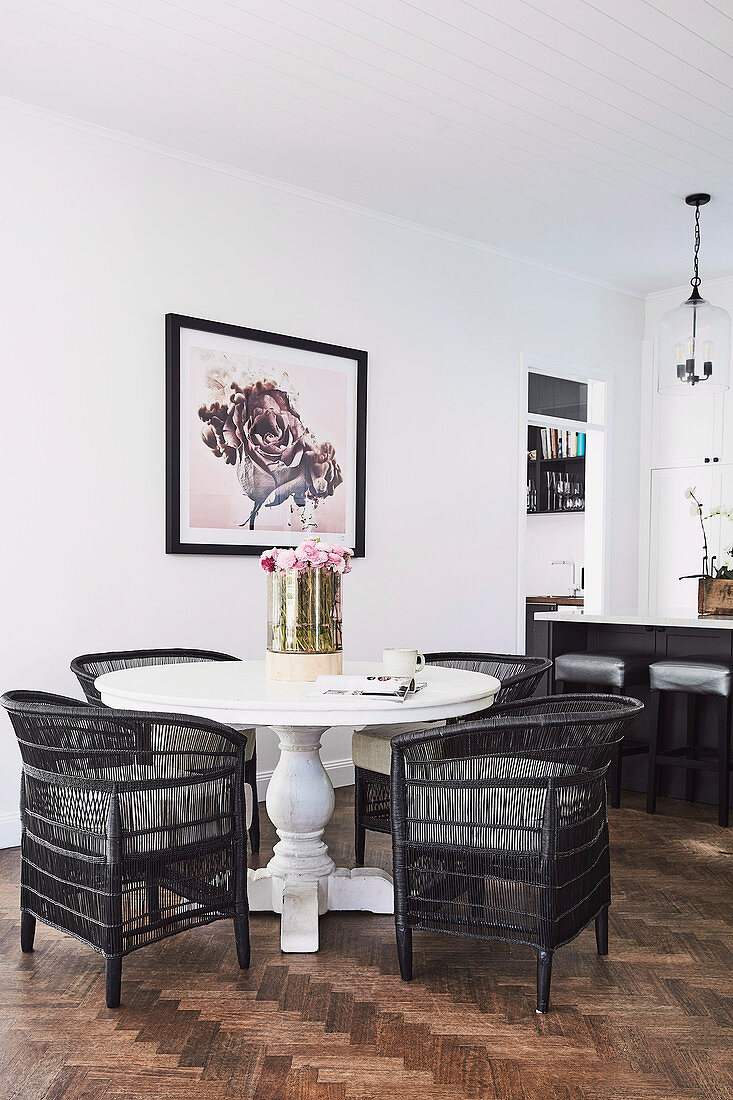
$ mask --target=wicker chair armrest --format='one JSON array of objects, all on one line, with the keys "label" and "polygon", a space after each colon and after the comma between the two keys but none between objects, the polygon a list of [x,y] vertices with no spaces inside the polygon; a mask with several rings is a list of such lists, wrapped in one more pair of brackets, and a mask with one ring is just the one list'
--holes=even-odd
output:
[{"label": "wicker chair armrest", "polygon": [[[391,743],[393,765],[396,756],[403,757],[405,764],[431,766],[450,761],[468,760],[479,756],[483,758],[505,758],[519,755],[523,757],[549,761],[568,750],[561,740],[561,729],[557,730],[556,746],[538,744],[535,733],[543,724],[534,721],[525,727],[518,727],[515,723],[504,725],[488,721],[472,728],[461,726],[447,726],[444,731],[421,730],[395,738]],[[595,741],[595,748],[612,747],[623,738],[623,732]]]},{"label": "wicker chair armrest", "polygon": [[528,683],[528,688],[536,687],[543,675],[553,667],[553,661],[548,658],[537,657],[530,663],[529,659],[525,657],[526,667],[520,672],[501,678],[502,688],[499,695],[511,695],[511,689],[520,684]]},{"label": "wicker chair armrest", "polygon": [[87,710],[90,705],[86,700],[64,695],[44,692],[42,701],[37,701],[38,693],[31,691],[18,691],[5,693],[0,699],[0,705],[8,709],[22,703],[25,696],[36,701],[36,706],[42,709],[46,706],[55,708],[60,707],[71,710]]},{"label": "wicker chair armrest", "polygon": [[89,702],[101,706],[101,696],[95,686],[95,682],[98,676],[106,672],[127,668],[196,661],[238,661],[237,657],[217,651],[174,648],[160,648],[156,649],[96,652],[83,654],[71,659],[70,668],[78,680]]},{"label": "wicker chair armrest", "polygon": [[[463,651],[425,653],[426,665],[435,665],[447,667],[462,668],[480,672],[494,676],[500,680],[501,686],[496,696],[497,702],[523,698],[533,695],[542,677],[552,666],[552,661],[546,657],[539,657],[520,654],[504,654]],[[449,719],[449,725],[455,720]]]},{"label": "wicker chair armrest", "polygon": [[564,746],[571,747],[565,731],[572,726],[596,727],[598,731],[596,744],[614,744],[622,737],[624,728],[643,708],[641,701],[628,697],[597,694],[578,694],[525,700],[501,705],[483,714],[477,719],[468,718],[441,729],[414,730],[391,739],[393,761],[396,752],[411,761],[426,761],[431,758],[466,757],[478,752],[482,755],[503,755],[514,752],[546,751]]},{"label": "wicker chair armrest", "polygon": [[518,719],[533,717],[539,720],[545,719],[544,724],[562,721],[569,722],[590,719],[599,720],[599,714],[606,713],[610,705],[631,718],[644,709],[643,703],[636,698],[618,695],[610,696],[604,693],[583,692],[550,696],[540,696],[497,704],[490,710],[490,717],[497,722],[501,719]]},{"label": "wicker chair armrest", "polygon": [[214,733],[238,747],[243,747],[246,743],[246,736],[234,727],[211,720],[191,715],[163,712],[139,711],[130,709],[118,710],[100,705],[82,704],[77,701],[78,706],[83,706],[86,713],[91,717],[97,716],[102,720],[109,720],[110,713],[114,713],[116,722],[143,721],[152,728],[157,725],[185,727],[195,731]]}]

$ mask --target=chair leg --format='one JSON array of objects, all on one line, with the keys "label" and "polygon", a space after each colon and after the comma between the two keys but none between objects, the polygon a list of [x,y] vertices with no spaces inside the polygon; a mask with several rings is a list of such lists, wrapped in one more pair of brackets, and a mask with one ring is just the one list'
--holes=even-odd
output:
[{"label": "chair leg", "polygon": [[355,776],[354,814],[355,832],[355,866],[363,866],[364,862],[366,831],[363,821],[365,809],[365,800],[366,784],[360,768],[355,767]]},{"label": "chair leg", "polygon": [[255,747],[252,757],[245,765],[245,781],[250,785],[252,792],[252,821],[249,830],[250,849],[253,854],[258,854],[260,849],[260,824],[257,785],[257,756]]},{"label": "chair leg", "polygon": [[238,963],[240,969],[248,969],[250,965],[250,944],[249,923],[248,914],[234,917],[234,923],[235,939]]},{"label": "chair leg", "polygon": [[595,931],[598,956],[606,956],[608,952],[608,905],[604,905],[595,918]]},{"label": "chair leg", "polygon": [[[687,715],[686,720],[687,750],[689,757],[694,758],[696,746],[696,696],[690,692],[687,697]],[[685,797],[687,802],[695,802],[697,773],[696,769],[687,768],[685,779]]]},{"label": "chair leg", "polygon": [[403,981],[408,981],[412,980],[413,973],[412,964],[412,929],[403,927],[396,926],[396,934],[398,955],[401,977]]},{"label": "chair leg", "polygon": [[106,1004],[109,1009],[116,1008],[120,1005],[121,989],[122,957],[115,957],[106,959]]},{"label": "chair leg", "polygon": [[36,925],[36,917],[25,909],[21,913],[21,926],[20,931],[21,949],[23,953],[29,953],[33,951],[34,947],[34,940]]},{"label": "chair leg", "polygon": [[727,827],[729,823],[730,780],[731,748],[731,702],[730,698],[719,699],[718,732],[718,809],[720,826]]},{"label": "chair leg", "polygon": [[553,952],[538,950],[537,955],[537,1013],[547,1013],[549,1006],[552,963]]},{"label": "chair leg", "polygon": [[647,774],[646,813],[654,814],[656,810],[657,766],[656,760],[659,732],[660,710],[660,695],[659,691],[651,690],[648,707],[650,729]]},{"label": "chair leg", "polygon": [[158,884],[155,879],[151,877],[146,877],[146,907],[150,920],[154,924],[161,920],[160,901],[160,892]]}]

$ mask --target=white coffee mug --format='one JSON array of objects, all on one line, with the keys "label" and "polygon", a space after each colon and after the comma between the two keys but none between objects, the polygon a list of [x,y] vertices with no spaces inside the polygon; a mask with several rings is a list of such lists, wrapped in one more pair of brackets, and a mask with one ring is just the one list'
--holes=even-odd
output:
[{"label": "white coffee mug", "polygon": [[426,658],[415,649],[388,648],[383,650],[383,668],[386,675],[398,677],[411,677],[424,668]]}]

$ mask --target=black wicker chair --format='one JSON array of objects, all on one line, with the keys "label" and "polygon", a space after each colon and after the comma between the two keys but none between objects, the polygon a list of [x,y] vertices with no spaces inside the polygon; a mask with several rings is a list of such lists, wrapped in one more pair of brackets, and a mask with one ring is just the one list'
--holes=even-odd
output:
[{"label": "black wicker chair", "polygon": [[41,692],[15,691],[1,697],[18,737],[23,763],[21,785],[21,947],[25,953],[33,950],[36,919],[74,935],[106,958],[106,1002],[111,1009],[120,1003],[122,958],[134,950],[188,928],[220,919],[233,919],[239,967],[249,967],[249,934],[243,769],[245,737],[221,724],[187,716],[112,710]]},{"label": "black wicker chair", "polygon": [[[390,833],[390,787],[389,783],[390,753],[389,743],[393,737],[419,727],[407,724],[402,726],[378,727],[356,732],[352,739],[352,756],[355,767],[355,860],[358,866],[363,864],[367,830]],[[426,665],[464,669],[494,676],[503,683],[495,698],[494,705],[532,697],[544,674],[552,667],[552,661],[542,657],[465,652],[436,652],[425,655]],[[489,711],[472,716],[474,721]]]},{"label": "black wicker chair", "polygon": [[412,978],[412,930],[417,929],[524,944],[537,949],[537,1012],[548,1011],[553,950],[573,939],[595,918],[597,953],[607,955],[610,881],[605,778],[613,751],[629,722],[644,708],[637,700],[620,696],[572,695],[509,704],[480,722],[462,721],[442,731],[426,730],[401,735],[392,741],[392,818],[396,934],[402,979]]},{"label": "black wicker chair", "polygon": [[[86,654],[73,658],[70,667],[77,678],[89,702],[95,705],[103,705],[100,694],[94,686],[96,678],[105,673],[127,668],[178,663],[213,661],[236,661],[240,659],[222,652],[191,649],[165,648],[159,649],[116,651]],[[258,853],[260,845],[260,829],[257,786],[256,730],[239,731],[248,738],[245,754],[244,781],[251,787],[253,802],[252,822],[249,831],[250,846],[253,853]]]}]

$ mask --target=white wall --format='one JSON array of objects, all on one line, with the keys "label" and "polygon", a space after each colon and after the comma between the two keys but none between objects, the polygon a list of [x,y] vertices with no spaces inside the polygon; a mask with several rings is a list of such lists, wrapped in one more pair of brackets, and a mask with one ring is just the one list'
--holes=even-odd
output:
[{"label": "white wall", "polygon": [[526,541],[526,578],[525,585],[527,595],[561,595],[570,593],[571,572],[570,565],[551,565],[552,560],[567,560],[575,562],[576,584],[581,584],[581,571],[584,561],[584,513],[569,513],[560,515],[540,514],[527,516]]},{"label": "white wall", "polygon": [[[264,648],[265,587],[255,559],[177,556],[164,554],[164,313],[180,312],[369,350],[369,404],[367,557],[357,562],[344,591],[346,657],[376,658],[385,644],[511,650],[515,644],[517,564],[518,385],[520,352],[613,368],[626,432],[614,449],[612,589],[621,606],[634,603],[635,583],[639,351],[644,304],[632,297],[395,224],[265,186],[48,119],[2,109],[0,113],[2,248],[0,255],[0,320],[3,358],[2,447],[4,537],[0,686],[76,692],[67,662],[85,650],[173,644],[212,647],[258,659]],[[5,843],[15,835],[18,756],[9,724],[3,721],[0,766],[0,823],[5,822]],[[348,757],[349,737],[327,733],[323,758],[338,761]],[[277,756],[272,737],[260,738],[260,767],[270,771]]]}]

